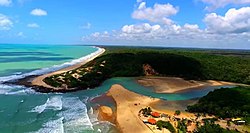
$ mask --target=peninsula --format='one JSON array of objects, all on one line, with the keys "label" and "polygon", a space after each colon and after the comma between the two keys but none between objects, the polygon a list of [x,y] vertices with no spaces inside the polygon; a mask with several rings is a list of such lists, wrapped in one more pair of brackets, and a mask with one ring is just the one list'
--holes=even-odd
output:
[{"label": "peninsula", "polygon": [[249,84],[250,82],[249,76],[250,64],[248,57],[237,57],[237,50],[234,57],[233,55],[228,56],[228,53],[223,51],[219,54],[218,51],[210,51],[177,49],[164,49],[160,50],[156,48],[140,48],[118,47],[106,47],[106,51],[104,54],[104,50],[97,55],[81,64],[52,73],[40,76],[31,82],[36,86],[41,86],[45,88],[51,88],[46,91],[57,92],[62,92],[82,90],[94,88],[101,85],[106,80],[113,77],[128,77],[151,76],[174,77],[180,77],[191,82],[195,80],[209,82],[213,82],[213,80]]},{"label": "peninsula", "polygon": [[[31,84],[33,85],[31,86],[36,86],[41,88],[45,88],[52,91],[59,91],[57,92],[63,91],[61,90],[66,88],[51,86],[51,85],[44,82],[44,79],[49,77],[51,76],[58,75],[64,73],[69,72],[78,68],[93,60],[104,53],[105,51],[105,49],[103,48],[97,48],[99,49],[95,52],[91,54],[84,58],[86,59],[81,62],[66,68],[61,69],[57,71],[46,74],[36,77],[33,79],[32,80]],[[68,91],[70,91],[69,89]]]}]

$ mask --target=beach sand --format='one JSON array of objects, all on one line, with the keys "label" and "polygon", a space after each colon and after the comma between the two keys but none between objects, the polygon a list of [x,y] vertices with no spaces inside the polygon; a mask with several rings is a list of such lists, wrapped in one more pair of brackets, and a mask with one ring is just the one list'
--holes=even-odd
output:
[{"label": "beach sand", "polygon": [[[162,132],[159,130],[155,130],[153,131],[149,128],[143,122],[138,115],[141,109],[146,107],[150,107],[155,111],[163,113],[166,113],[170,115],[174,115],[176,109],[180,109],[180,107],[175,108],[174,106],[169,108],[162,108],[162,110],[159,106],[155,106],[158,104],[162,104],[165,106],[172,106],[166,104],[172,104],[167,102],[169,101],[163,101],[159,99],[155,98],[152,98],[135,93],[128,90],[121,86],[116,84],[111,87],[107,94],[108,96],[112,96],[116,103],[117,107],[117,113],[116,111],[117,117],[117,125],[121,132],[126,133],[134,133],[136,130],[136,133],[143,133]],[[180,104],[182,103],[180,102],[176,104],[183,107],[181,107],[182,111],[181,115],[178,117],[183,118],[196,118],[193,114],[186,112],[183,110],[186,106],[188,104],[192,104],[195,100],[193,101],[187,101],[187,104]]]},{"label": "beach sand", "polygon": [[138,78],[137,82],[142,85],[148,87],[152,87],[156,93],[175,93],[192,89],[198,89],[203,88],[209,86],[213,86],[232,85],[236,85],[238,84],[228,82],[218,81],[211,80],[205,81],[185,80],[181,78],[169,77],[141,77],[143,78]]},{"label": "beach sand", "polygon": [[[151,107],[153,111],[166,114],[170,116],[175,116],[175,111],[180,109],[181,113],[181,114],[177,116],[177,117],[181,119],[186,118],[190,120],[194,120],[198,117],[195,114],[187,112],[185,110],[187,106],[195,103],[198,101],[197,99],[181,101],[167,101],[154,98],[135,93],[126,89],[120,85],[117,84],[112,86],[110,90],[107,93],[107,95],[113,97],[116,103],[117,108],[116,111],[116,124],[120,132],[125,133],[162,133],[163,131],[156,129],[156,127],[149,124],[145,124],[144,125],[143,120],[145,120],[143,116],[139,116],[139,111],[144,108],[147,107]],[[189,131],[193,131],[196,127],[194,121],[188,128]],[[225,120],[221,120],[218,122],[222,127],[226,128],[226,124],[225,126],[226,121]],[[204,118],[211,118],[214,116],[209,116],[207,115],[206,117],[202,116],[200,116],[198,120],[200,121]],[[171,124],[175,125],[176,126],[177,125],[177,121],[171,121],[170,119]],[[168,132],[168,130],[164,130],[164,132]],[[242,129],[240,128],[236,128],[240,130]],[[161,119],[166,119],[164,118],[158,118]]]},{"label": "beach sand", "polygon": [[127,90],[120,85],[113,85],[109,91],[108,91],[107,95],[113,97],[116,103],[117,107],[117,124],[119,129],[124,133],[135,133],[133,132],[140,133],[152,133],[152,131],[139,119],[138,114],[141,109],[146,107],[152,102],[158,101],[160,99],[155,99],[141,95],[135,93]]},{"label": "beach sand", "polygon": [[92,56],[92,57],[88,59],[83,61],[83,62],[76,64],[66,68],[61,69],[57,71],[42,75],[34,78],[31,83],[34,86],[39,86],[52,89],[55,90],[59,90],[64,89],[66,88],[56,88],[51,86],[47,84],[43,81],[46,77],[48,77],[59,74],[73,70],[80,67],[85,64],[91,61],[97,57],[101,55],[105,52],[105,49],[103,48],[99,48],[102,50],[99,53],[94,56]]},{"label": "beach sand", "polygon": [[151,107],[160,111],[166,111],[175,112],[176,110],[180,110],[181,112],[185,112],[185,111],[187,108],[187,106],[192,105],[198,102],[198,99],[192,99],[194,100],[190,99],[192,100],[188,100],[172,101],[162,100],[155,102],[150,103],[150,107]]}]

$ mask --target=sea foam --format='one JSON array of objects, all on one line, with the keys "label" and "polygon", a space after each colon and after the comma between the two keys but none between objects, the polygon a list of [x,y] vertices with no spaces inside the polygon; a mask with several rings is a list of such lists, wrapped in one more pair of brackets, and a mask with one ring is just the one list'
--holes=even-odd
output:
[{"label": "sea foam", "polygon": [[69,133],[73,132],[76,133],[81,133],[84,131],[93,131],[93,126],[88,115],[88,113],[86,105],[77,97],[70,97],[54,96],[50,96],[44,104],[37,106],[30,111],[30,112],[34,112],[41,113],[48,109],[57,110],[59,110],[57,117],[61,119],[53,120],[51,120],[43,124],[42,128],[36,132],[39,133],[62,133],[60,132]]},{"label": "sea foam", "polygon": [[60,117],[64,117],[64,128],[65,133],[70,132],[75,132],[75,133],[84,131],[85,130],[93,130],[92,124],[89,117],[87,112],[87,108],[85,104],[77,97],[66,97],[68,98],[63,98],[63,111],[59,114],[57,115]]},{"label": "sea foam", "polygon": [[0,84],[0,94],[9,95],[19,95],[32,94],[36,94],[36,92],[30,88],[25,87],[16,85],[10,85]]},{"label": "sea foam", "polygon": [[64,133],[63,120],[64,118],[62,117],[56,120],[53,120],[49,121],[44,124],[43,124],[42,128],[35,132],[31,132],[34,133]]},{"label": "sea foam", "polygon": [[46,103],[45,103],[42,105],[37,106],[35,107],[30,111],[28,112],[34,112],[41,113],[45,111],[46,109],[50,110],[48,109],[53,110],[61,110],[62,108],[62,96],[51,96],[51,97],[47,99]]}]

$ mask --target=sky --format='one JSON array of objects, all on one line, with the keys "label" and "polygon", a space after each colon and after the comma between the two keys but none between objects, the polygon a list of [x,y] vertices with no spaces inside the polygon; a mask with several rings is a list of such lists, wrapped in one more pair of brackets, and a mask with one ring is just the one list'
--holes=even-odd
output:
[{"label": "sky", "polygon": [[144,46],[181,47],[215,48],[238,49],[250,49],[250,0],[118,0],[27,0],[0,0],[0,43],[11,44],[79,44],[106,45],[121,45]]}]

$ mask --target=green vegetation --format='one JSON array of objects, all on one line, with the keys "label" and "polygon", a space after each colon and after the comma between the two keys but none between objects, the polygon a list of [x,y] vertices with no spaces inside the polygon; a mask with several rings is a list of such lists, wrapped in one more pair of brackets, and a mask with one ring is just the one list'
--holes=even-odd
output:
[{"label": "green vegetation", "polygon": [[189,120],[184,119],[179,121],[178,120],[177,130],[178,128],[178,133],[186,133],[187,131],[187,121]]},{"label": "green vegetation", "polygon": [[199,100],[197,104],[190,106],[186,107],[189,112],[194,112],[212,114],[217,116],[221,118],[227,118],[244,117],[249,119],[250,109],[250,87],[236,87],[234,88],[224,88],[216,90],[212,91],[214,92],[209,92],[209,94],[205,96],[200,99]]},{"label": "green vegetation", "polygon": [[250,58],[244,55],[250,55],[250,53],[245,53],[241,56],[232,56],[232,53],[229,55],[222,53],[214,53],[210,51],[189,50],[181,49],[178,50],[174,49],[132,48],[108,47],[107,52],[103,55],[90,62],[83,66],[75,70],[58,75],[46,78],[44,81],[48,84],[55,87],[62,87],[69,88],[82,89],[93,88],[100,85],[104,81],[109,78],[116,77],[129,77],[144,76],[145,74],[143,67],[144,65],[148,65],[152,67],[156,71],[155,75],[162,76],[170,76],[181,77],[187,79],[192,79],[201,80],[210,79],[228,81],[241,83],[250,84]]},{"label": "green vegetation", "polygon": [[175,129],[171,123],[167,121],[165,121],[159,120],[158,122],[157,120],[156,126],[161,130],[163,129],[161,128],[166,128],[167,129],[172,133],[176,133]]},{"label": "green vegetation", "polygon": [[237,131],[231,130],[227,130],[221,127],[219,126],[221,125],[216,124],[213,122],[208,121],[204,121],[204,125],[197,128],[197,130],[193,133],[238,133]]},{"label": "green vegetation", "polygon": [[180,115],[181,113],[181,111],[180,110],[176,110],[175,113],[175,115]]},{"label": "green vegetation", "polygon": [[237,131],[232,131],[226,130],[220,127],[220,125],[216,124],[204,124],[206,125],[197,128],[197,131],[193,132],[196,133],[237,133]]},{"label": "green vegetation", "polygon": [[227,126],[230,127],[231,125],[231,123],[228,119],[227,124]]},{"label": "green vegetation", "polygon": [[250,125],[250,116],[248,114],[248,116],[243,118],[243,119],[246,123],[246,125]]},{"label": "green vegetation", "polygon": [[219,120],[216,118],[203,118],[205,119],[201,119],[206,123],[214,123]]},{"label": "green vegetation", "polygon": [[146,108],[142,109],[141,108],[140,113],[141,113],[146,117],[150,115],[151,115],[152,109],[149,107]]}]

